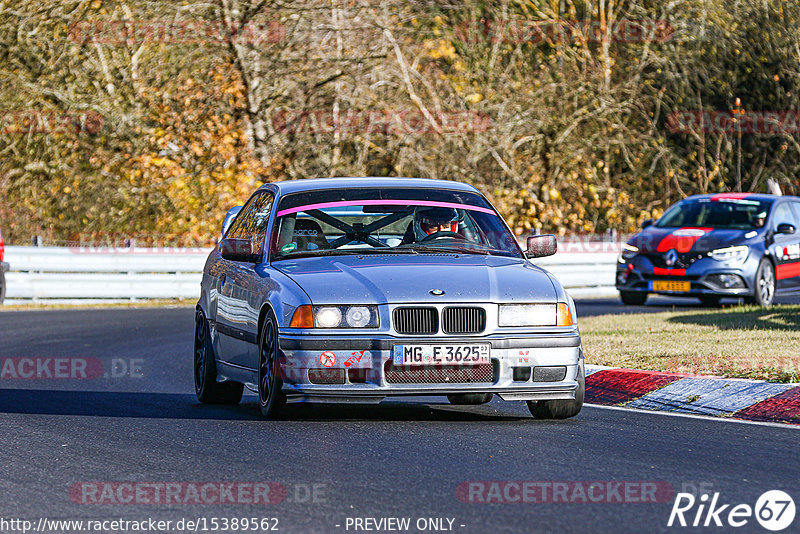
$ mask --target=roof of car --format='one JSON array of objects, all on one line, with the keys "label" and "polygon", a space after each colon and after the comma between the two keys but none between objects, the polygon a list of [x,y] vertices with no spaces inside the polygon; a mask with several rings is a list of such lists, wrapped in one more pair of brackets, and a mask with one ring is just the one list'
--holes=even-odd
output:
[{"label": "roof of car", "polygon": [[787,198],[796,200],[800,198],[800,197],[790,196],[780,196],[768,194],[756,193],[719,193],[715,194],[705,194],[693,195],[686,198],[686,200],[693,199],[706,199],[710,198],[723,199],[746,199],[763,201],[761,200],[774,200],[782,198]]},{"label": "roof of car", "polygon": [[261,187],[276,186],[282,194],[303,191],[326,189],[355,188],[380,188],[403,187],[424,188],[445,189],[476,192],[477,190],[471,185],[456,181],[416,178],[392,177],[338,177],[334,178],[315,178],[287,181],[273,182]]}]

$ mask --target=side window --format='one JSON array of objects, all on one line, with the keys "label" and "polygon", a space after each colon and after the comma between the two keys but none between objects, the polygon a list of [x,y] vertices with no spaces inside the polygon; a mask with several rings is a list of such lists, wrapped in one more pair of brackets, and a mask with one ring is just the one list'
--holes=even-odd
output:
[{"label": "side window", "polygon": [[773,230],[777,230],[778,224],[787,223],[797,226],[797,223],[788,202],[782,202],[776,206],[773,216],[772,226]]},{"label": "side window", "polygon": [[798,231],[800,231],[800,201],[794,201],[791,203],[794,211],[795,226]]},{"label": "side window", "polygon": [[225,237],[228,238],[249,239],[251,241],[253,253],[258,254],[263,254],[265,241],[269,219],[274,198],[272,194],[268,192],[262,192],[251,199],[243,208],[239,215],[232,224]]}]

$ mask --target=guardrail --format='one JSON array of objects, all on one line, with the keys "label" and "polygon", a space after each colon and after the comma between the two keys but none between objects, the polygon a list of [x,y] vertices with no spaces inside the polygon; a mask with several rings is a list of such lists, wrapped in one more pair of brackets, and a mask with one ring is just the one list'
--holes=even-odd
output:
[{"label": "guardrail", "polygon": [[[7,274],[7,299],[21,300],[76,299],[113,299],[198,298],[202,270],[210,249],[152,249],[146,248],[98,249],[8,246],[6,250],[6,260],[12,269]],[[555,256],[535,260],[536,264],[554,273],[573,296],[607,295],[614,294],[615,265],[618,247],[597,245],[593,252],[570,251],[570,244],[566,242]]]}]

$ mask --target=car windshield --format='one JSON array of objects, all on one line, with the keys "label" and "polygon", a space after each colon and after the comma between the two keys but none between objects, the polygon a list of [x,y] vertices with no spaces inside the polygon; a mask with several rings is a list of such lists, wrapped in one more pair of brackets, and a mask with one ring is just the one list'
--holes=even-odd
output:
[{"label": "car windshield", "polygon": [[306,256],[401,253],[409,254],[428,253],[460,253],[522,257],[521,251],[513,235],[495,211],[482,196],[471,192],[413,188],[349,188],[351,189],[320,190],[289,194],[281,198],[277,210],[277,216],[271,241],[271,259],[278,260]]},{"label": "car windshield", "polygon": [[699,199],[689,199],[672,206],[658,221],[654,226],[667,228],[674,227],[702,227],[720,229],[752,230],[764,226],[772,201],[741,198],[723,198],[717,199],[712,197]]}]

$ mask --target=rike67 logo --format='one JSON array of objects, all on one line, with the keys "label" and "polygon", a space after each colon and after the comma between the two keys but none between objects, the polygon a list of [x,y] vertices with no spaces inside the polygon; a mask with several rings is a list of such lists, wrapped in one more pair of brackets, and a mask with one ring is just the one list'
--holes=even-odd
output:
[{"label": "rike67 logo", "polygon": [[796,510],[794,501],[790,495],[780,490],[771,490],[762,494],[757,500],[754,507],[744,503],[733,505],[728,503],[724,504],[720,502],[720,493],[716,491],[710,499],[708,494],[702,494],[698,499],[692,493],[677,493],[668,521],[667,526],[718,527],[726,526],[736,528],[747,525],[754,518],[765,529],[772,531],[782,531],[793,523],[795,516]]}]

